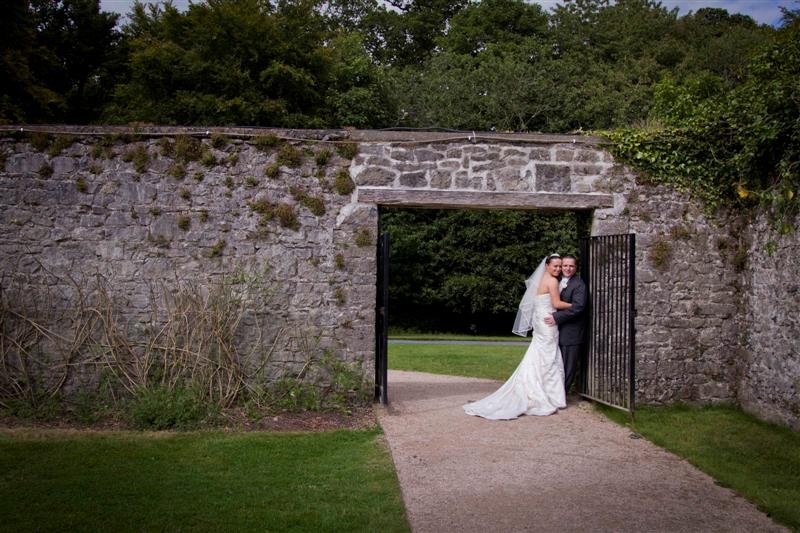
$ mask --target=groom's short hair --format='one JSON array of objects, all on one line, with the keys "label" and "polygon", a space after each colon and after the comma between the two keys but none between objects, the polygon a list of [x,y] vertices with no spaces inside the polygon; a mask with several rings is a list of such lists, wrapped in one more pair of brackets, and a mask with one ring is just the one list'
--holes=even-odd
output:
[{"label": "groom's short hair", "polygon": [[576,256],[575,256],[571,254],[566,254],[561,256],[563,262],[564,259],[572,259],[575,261],[576,267],[576,269],[579,265],[579,261]]}]

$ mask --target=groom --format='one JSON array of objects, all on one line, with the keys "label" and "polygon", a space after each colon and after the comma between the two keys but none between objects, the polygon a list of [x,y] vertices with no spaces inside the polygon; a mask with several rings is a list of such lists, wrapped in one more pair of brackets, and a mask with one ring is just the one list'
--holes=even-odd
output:
[{"label": "groom", "polygon": [[575,276],[577,268],[577,259],[571,255],[564,255],[562,259],[562,277],[559,285],[561,301],[572,303],[572,308],[557,311],[545,318],[545,323],[551,326],[559,325],[559,345],[564,364],[565,378],[565,392],[569,392],[576,373],[582,345],[584,341],[587,295],[587,288],[585,282],[579,277]]}]

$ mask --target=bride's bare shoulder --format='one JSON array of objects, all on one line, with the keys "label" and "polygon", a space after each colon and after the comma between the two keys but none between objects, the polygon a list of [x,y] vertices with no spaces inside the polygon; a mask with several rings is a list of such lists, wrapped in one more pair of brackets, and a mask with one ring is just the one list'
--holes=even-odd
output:
[{"label": "bride's bare shoulder", "polygon": [[546,273],[542,278],[539,285],[537,292],[539,294],[544,294],[548,293],[551,287],[552,286],[557,283],[557,279]]}]

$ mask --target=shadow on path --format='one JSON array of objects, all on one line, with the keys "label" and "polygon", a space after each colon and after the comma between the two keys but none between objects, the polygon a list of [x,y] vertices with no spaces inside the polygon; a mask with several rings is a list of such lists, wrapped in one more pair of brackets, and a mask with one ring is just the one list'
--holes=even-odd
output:
[{"label": "shadow on path", "polygon": [[597,413],[589,403],[573,399],[566,409],[547,417],[525,417],[512,421],[489,421],[464,414],[461,406],[468,401],[478,399],[498,388],[497,381],[400,371],[389,371],[389,407],[377,410],[395,462],[412,529],[417,532],[539,531],[543,532],[652,531],[787,531],[730,490],[716,485],[712,479],[682,460],[643,439],[630,439],[630,432]]}]

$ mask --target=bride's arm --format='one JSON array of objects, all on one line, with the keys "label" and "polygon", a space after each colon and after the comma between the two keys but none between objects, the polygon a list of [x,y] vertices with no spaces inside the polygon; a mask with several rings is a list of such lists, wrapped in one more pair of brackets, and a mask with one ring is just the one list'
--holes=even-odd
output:
[{"label": "bride's arm", "polygon": [[571,308],[572,304],[567,302],[561,301],[558,288],[558,282],[555,278],[551,278],[547,283],[548,289],[553,307],[558,310],[563,310]]}]

